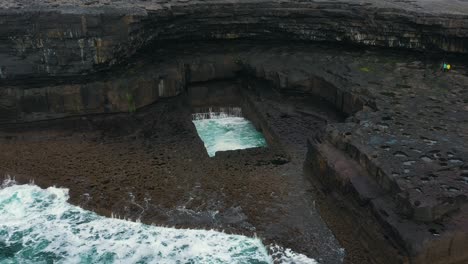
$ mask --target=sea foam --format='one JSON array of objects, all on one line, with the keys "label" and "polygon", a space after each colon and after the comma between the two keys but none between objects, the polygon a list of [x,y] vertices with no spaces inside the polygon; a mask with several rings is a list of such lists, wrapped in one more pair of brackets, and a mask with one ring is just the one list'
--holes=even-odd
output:
[{"label": "sea foam", "polygon": [[217,151],[221,151],[252,148],[255,147],[262,147],[266,146],[266,142],[262,134],[256,130],[252,123],[248,120],[242,117],[223,117],[221,118],[197,119],[193,120],[198,133],[204,144],[210,157],[213,157]]},{"label": "sea foam", "polygon": [[[10,182],[0,187],[0,263],[139,263],[271,263],[276,262],[269,254],[260,239],[228,234],[211,230],[195,230],[160,227],[112,218],[107,218],[68,203],[68,189],[51,187],[44,189],[34,185],[15,185]],[[314,260],[287,250],[281,250],[285,253],[274,258],[281,263],[316,263]]]}]

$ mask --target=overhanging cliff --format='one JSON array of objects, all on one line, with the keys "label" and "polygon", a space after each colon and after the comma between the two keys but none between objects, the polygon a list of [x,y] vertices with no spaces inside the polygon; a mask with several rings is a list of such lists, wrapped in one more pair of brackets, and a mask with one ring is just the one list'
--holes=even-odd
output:
[{"label": "overhanging cliff", "polygon": [[79,1],[63,0],[52,3],[46,2],[34,3],[18,0],[8,0],[0,5],[0,78],[5,80],[35,77],[60,76],[74,76],[97,71],[122,62],[143,46],[154,41],[169,39],[183,41],[217,39],[245,39],[323,41],[374,46],[460,53],[468,53],[468,2],[446,3],[442,1],[381,1],[374,0],[356,1],[292,1],[254,0],[228,1],[224,0],[202,1],[169,1],[163,0],[141,1]]}]

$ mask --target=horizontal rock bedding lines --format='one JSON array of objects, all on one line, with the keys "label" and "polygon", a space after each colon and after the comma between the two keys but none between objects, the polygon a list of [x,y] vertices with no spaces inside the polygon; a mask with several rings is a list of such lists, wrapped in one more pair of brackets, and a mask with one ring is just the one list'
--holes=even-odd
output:
[{"label": "horizontal rock bedding lines", "polygon": [[107,5],[101,0],[79,6],[70,6],[69,1],[59,2],[55,5],[22,3],[13,1],[0,7],[0,80],[53,76],[75,76],[98,71],[123,62],[143,47],[157,40],[172,39],[184,41],[215,39],[280,39],[314,41],[344,42],[372,46],[389,47],[462,53],[468,53],[468,11],[464,15],[463,10],[468,10],[468,4],[461,3],[455,8],[450,9],[439,3],[439,10],[432,9],[418,1],[412,6],[408,3],[392,1],[333,2],[329,1],[246,1],[231,2],[221,1],[144,1],[128,4],[117,2]]}]

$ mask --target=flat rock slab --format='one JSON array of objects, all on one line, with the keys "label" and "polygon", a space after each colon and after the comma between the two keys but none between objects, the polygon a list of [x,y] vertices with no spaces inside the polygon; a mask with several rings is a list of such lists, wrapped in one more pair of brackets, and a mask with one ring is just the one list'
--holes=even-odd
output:
[{"label": "flat rock slab", "polygon": [[[322,48],[311,45],[260,45],[228,46],[203,44],[196,47],[191,41],[186,46],[170,48],[154,41],[174,40],[180,43],[191,39],[212,40],[242,39],[326,41],[385,47],[395,47],[427,51],[468,53],[468,1],[458,1],[199,1],[76,1],[38,2],[33,6],[30,1],[7,1],[1,2],[0,35],[0,96],[1,117],[8,120],[17,113],[21,122],[23,112],[31,114],[27,120],[38,120],[37,116],[55,117],[48,112],[64,116],[70,114],[124,111],[127,106],[124,98],[130,77],[126,74],[116,82],[97,83],[115,65],[126,65],[131,57],[149,45],[160,52],[138,66],[131,65],[127,69],[137,70],[131,74],[142,76],[138,70],[158,63],[157,69],[166,68],[164,75],[156,75],[152,69],[142,81],[152,80],[150,87],[170,87],[159,93],[146,90],[149,100],[141,100],[141,106],[149,105],[157,99],[180,94],[187,83],[234,75],[237,70],[243,69],[252,76],[268,80],[279,91],[317,95],[350,117],[347,122],[328,125],[324,138],[335,147],[359,163],[389,201],[377,195],[372,201],[373,206],[384,211],[383,219],[407,245],[424,245],[424,240],[441,241],[445,245],[463,245],[466,234],[466,210],[468,187],[468,93],[466,87],[468,82],[466,61],[447,56],[436,59],[434,54],[392,54],[388,52]],[[51,109],[48,94],[56,94],[67,109]],[[402,235],[413,225],[420,225],[422,236],[414,238]],[[84,112],[76,98],[96,98],[85,102],[92,110]],[[453,59],[453,71],[441,71],[442,62]],[[80,84],[66,89],[55,81],[69,84],[71,79]],[[307,114],[307,108],[294,111]],[[31,107],[20,109],[19,104]],[[112,92],[122,89],[121,94]]]},{"label": "flat rock slab", "polygon": [[[323,263],[342,263],[345,253],[312,204],[312,198],[309,191],[310,185],[302,175],[302,160],[295,159],[291,161],[289,153],[272,143],[268,148],[264,148],[219,152],[212,159],[208,156],[191,120],[190,106],[184,103],[183,96],[161,102],[133,115],[118,114],[32,123],[2,129],[0,163],[0,174],[15,177],[21,184],[32,180],[42,188],[54,185],[69,188],[72,203],[107,216],[116,215],[134,220],[139,219],[144,223],[187,228],[201,228],[223,230],[227,232],[261,237],[266,245],[277,244],[305,254]],[[319,131],[326,123],[311,117],[314,122],[309,131]]]},{"label": "flat rock slab", "polygon": [[[141,72],[150,66],[156,69],[165,65],[174,65],[164,70],[179,72],[173,75],[174,81],[189,75],[184,71],[189,68],[194,80],[201,81],[231,77],[234,73],[242,69],[251,76],[268,81],[267,89],[259,94],[265,94],[272,90],[299,95],[312,95],[335,107],[338,111],[350,116],[344,123],[330,122],[323,133],[323,139],[355,161],[367,172],[368,180],[355,182],[360,185],[370,181],[374,187],[370,189],[360,186],[367,193],[362,193],[380,218],[381,223],[400,240],[400,245],[416,256],[421,252],[432,252],[436,255],[426,255],[434,259],[448,257],[438,252],[453,254],[465,245],[468,183],[467,178],[468,134],[467,105],[468,100],[466,66],[464,61],[448,57],[453,65],[453,70],[445,73],[441,69],[441,59],[417,54],[327,48],[309,45],[272,46],[260,43],[196,44],[181,44],[163,48],[144,58],[135,58],[130,67],[133,73]],[[313,122],[308,121],[310,116],[319,123],[329,118],[331,114],[309,109],[311,103],[297,102],[284,107],[279,103],[269,104],[260,100],[257,104],[258,112],[262,112],[267,121],[271,137],[283,142],[283,148],[297,156],[293,157],[299,162],[307,150],[305,142],[317,136]],[[13,170],[18,170],[12,157],[22,157],[34,150],[4,156]],[[160,136],[171,134],[172,129],[184,130],[176,123],[170,122],[169,128]],[[166,161],[154,161],[165,169]],[[430,250],[434,245],[442,251]],[[163,156],[176,154],[164,151]],[[197,219],[203,223],[205,215]],[[272,156],[272,167],[277,157]],[[231,219],[232,212],[226,215],[227,219]],[[188,67],[179,67],[175,61]],[[232,67],[234,60],[239,67]],[[74,181],[73,176],[66,181]],[[116,126],[115,131],[123,129]],[[69,153],[71,160],[74,153]]]}]

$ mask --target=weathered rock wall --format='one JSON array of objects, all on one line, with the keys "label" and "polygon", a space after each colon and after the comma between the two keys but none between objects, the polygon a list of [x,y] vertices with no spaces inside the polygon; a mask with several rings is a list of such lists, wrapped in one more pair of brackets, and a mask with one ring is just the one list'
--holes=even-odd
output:
[{"label": "weathered rock wall", "polygon": [[[314,179],[322,184],[331,192],[339,192],[345,199],[343,211],[351,211],[355,214],[350,216],[355,222],[356,229],[361,230],[359,237],[366,237],[364,242],[369,248],[376,247],[384,250],[375,257],[376,263],[414,263],[419,264],[432,263],[436,264],[451,263],[465,263],[468,258],[465,248],[468,242],[468,233],[466,229],[466,209],[462,209],[461,213],[453,218],[449,217],[437,223],[426,223],[415,221],[399,216],[397,212],[399,207],[394,197],[404,194],[408,189],[393,192],[384,190],[383,184],[377,181],[381,179],[375,179],[373,175],[369,175],[370,171],[358,161],[352,160],[346,150],[339,150],[327,141],[309,144],[309,151],[306,164],[311,169]],[[379,222],[386,231],[378,231],[367,228],[369,219]],[[360,219],[362,212],[373,212],[373,216],[365,216]],[[381,233],[390,234],[382,243]],[[380,255],[388,249],[384,258]],[[399,253],[391,252],[393,250],[399,251]],[[443,231],[437,231],[442,227]]]},{"label": "weathered rock wall", "polygon": [[348,2],[316,1],[242,1],[230,2],[219,0],[215,1],[203,1],[177,2],[143,1],[130,5],[119,4],[104,6],[74,6],[58,5],[54,7],[44,4],[38,7],[28,6],[0,9],[0,79],[7,80],[54,76],[76,76],[105,69],[112,65],[124,62],[129,57],[142,47],[154,41],[170,39],[183,41],[217,39],[237,39],[241,38],[258,39],[318,41],[340,42],[365,45],[463,53],[468,53],[468,14],[462,14],[468,7],[461,4],[459,13],[449,12],[436,12],[418,8],[411,9],[390,5],[384,5],[379,1]]},{"label": "weathered rock wall", "polygon": [[84,73],[99,69],[99,65],[111,65],[132,54],[141,46],[141,39],[133,37],[141,26],[136,16],[121,13],[114,10],[104,14],[71,14],[58,11],[42,11],[10,12],[6,10],[0,10],[0,79],[18,79],[53,76],[78,76]]},{"label": "weathered rock wall", "polygon": [[[215,80],[231,79],[239,76],[252,77],[268,81],[277,91],[290,91],[314,95],[325,100],[345,115],[350,115],[362,109],[367,101],[366,97],[353,92],[354,83],[339,77],[339,74],[322,68],[329,58],[318,54],[309,54],[311,60],[316,59],[316,63],[310,65],[311,61],[301,59],[302,54],[294,55],[295,59],[288,62],[282,61],[285,56],[278,56],[279,50],[259,49],[258,50],[233,46],[224,50],[217,45],[199,50],[183,45],[172,49],[164,49],[150,58],[143,58],[136,63],[117,70],[108,75],[95,74],[86,81],[73,81],[69,78],[59,79],[56,84],[49,84],[45,81],[20,85],[7,85],[0,89],[0,123],[12,123],[33,121],[85,114],[121,112],[130,112],[153,103],[161,98],[176,96],[184,92],[188,85]],[[193,54],[183,54],[188,48],[193,51]]]},{"label": "weathered rock wall", "polygon": [[[448,263],[466,260],[467,226],[467,117],[466,62],[454,63],[454,70],[447,73],[440,71],[440,61],[424,61],[424,57],[384,56],[372,52],[324,49],[309,44],[281,46],[249,44],[236,46],[219,41],[210,46],[206,41],[197,46],[193,40],[246,38],[250,39],[328,41],[411,49],[467,53],[467,15],[396,9],[361,3],[314,1],[303,2],[243,1],[228,3],[221,1],[194,2],[159,4],[150,8],[144,5],[133,8],[108,7],[24,9],[0,11],[0,123],[14,123],[93,113],[132,111],[163,98],[179,95],[188,84],[235,77],[239,72],[268,81],[278,90],[300,92],[315,95],[334,105],[337,110],[347,114],[359,113],[346,123],[329,125],[324,141],[364,170],[365,174],[345,178],[333,168],[333,160],[328,164],[326,153],[318,149],[313,167],[328,187],[335,188],[338,181],[343,184],[342,192],[356,192],[381,223],[415,263]],[[157,40],[173,40],[186,43],[185,47],[163,48]],[[378,187],[371,194],[359,188],[360,179]],[[133,58],[142,48],[146,48],[144,58]],[[349,179],[358,181],[355,187]]]}]

